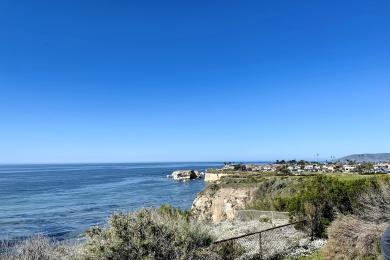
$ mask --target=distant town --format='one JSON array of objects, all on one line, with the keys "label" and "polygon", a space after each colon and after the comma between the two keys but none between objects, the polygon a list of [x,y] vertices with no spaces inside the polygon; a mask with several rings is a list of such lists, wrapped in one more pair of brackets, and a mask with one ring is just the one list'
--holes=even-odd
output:
[{"label": "distant town", "polygon": [[[203,178],[207,182],[213,182],[218,181],[223,177],[233,175],[254,174],[259,173],[275,175],[307,175],[332,173],[337,174],[359,174],[363,175],[376,174],[390,174],[390,161],[389,156],[386,156],[386,161],[373,161],[369,162],[352,160],[343,158],[355,158],[355,156],[361,159],[362,155],[354,155],[352,156],[344,157],[340,160],[327,162],[298,160],[277,160],[273,163],[247,163],[225,162],[221,168],[211,168],[206,170],[206,172],[200,172],[193,170],[177,170],[166,176],[175,180],[184,181]],[[381,155],[369,155],[375,159],[378,158],[385,158]]]},{"label": "distant town", "polygon": [[243,163],[239,163],[225,162],[223,167],[215,170],[220,172],[237,171],[268,172],[284,174],[290,174],[317,173],[321,172],[326,173],[334,173],[338,172],[345,173],[368,174],[386,174],[390,173],[390,162],[358,162],[350,160],[343,162],[339,161],[333,162],[311,162],[302,160],[296,161],[298,160],[277,160],[276,162],[267,164]]}]

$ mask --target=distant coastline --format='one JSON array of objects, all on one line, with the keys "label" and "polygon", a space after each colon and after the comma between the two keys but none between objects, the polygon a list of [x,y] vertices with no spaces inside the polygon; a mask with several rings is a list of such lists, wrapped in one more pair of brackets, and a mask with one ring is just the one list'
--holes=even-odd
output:
[{"label": "distant coastline", "polygon": [[374,162],[372,163],[379,162],[389,162],[390,160],[390,153],[374,153],[372,154],[356,154],[350,155],[337,159],[337,161],[347,161],[366,162]]}]

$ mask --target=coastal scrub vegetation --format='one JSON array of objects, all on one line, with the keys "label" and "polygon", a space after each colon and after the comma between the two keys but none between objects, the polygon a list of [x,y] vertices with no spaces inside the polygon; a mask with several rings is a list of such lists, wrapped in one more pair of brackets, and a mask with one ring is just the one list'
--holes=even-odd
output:
[{"label": "coastal scrub vegetation", "polygon": [[212,243],[214,239],[203,225],[198,225],[190,220],[188,211],[183,211],[164,204],[160,209],[141,209],[135,212],[113,214],[105,227],[92,227],[86,231],[86,240],[78,246],[71,247],[50,243],[47,238],[40,236],[29,239],[21,243],[5,254],[0,255],[0,259],[42,260],[65,259],[110,259],[114,260],[129,259],[139,260],[154,259],[194,259],[209,259],[213,260],[228,259],[234,259],[242,254],[242,249],[239,245],[232,243],[220,244],[216,245]]},{"label": "coastal scrub vegetation", "polygon": [[318,175],[301,177],[289,176],[278,176],[258,178],[256,182],[258,186],[255,197],[247,207],[251,209],[265,210],[288,211],[292,219],[297,220],[304,219],[308,220],[308,228],[311,233],[312,237],[326,238],[328,242],[324,249],[316,252],[313,256],[309,256],[305,259],[379,259],[380,253],[379,240],[390,221],[390,175],[356,175],[336,174]]},{"label": "coastal scrub vegetation", "polygon": [[158,210],[146,209],[139,210],[133,213],[124,214],[120,213],[112,215],[106,228],[94,227],[88,230],[86,234],[87,240],[84,246],[83,258],[88,259],[197,259],[232,259],[238,256],[240,251],[238,246],[226,245],[212,245],[213,238],[203,226],[192,223],[189,218],[190,213],[165,205]]},{"label": "coastal scrub vegetation", "polygon": [[377,224],[362,220],[354,216],[351,215],[347,216],[340,216],[328,227],[328,242],[325,246],[322,254],[325,259],[380,259],[381,254],[380,251],[380,238],[387,226],[387,224]]},{"label": "coastal scrub vegetation", "polygon": [[178,259],[180,255],[185,258],[195,258],[205,253],[204,250],[198,250],[198,248],[204,248],[211,244],[212,240],[206,231],[198,227],[192,227],[184,216],[179,213],[164,207],[160,212],[164,213],[160,215],[150,210],[140,210],[134,213],[129,213],[125,214],[121,213],[113,215],[108,222],[108,226],[104,228],[94,227],[87,231],[87,240],[84,250],[85,258],[106,259]]},{"label": "coastal scrub vegetation", "polygon": [[53,242],[48,238],[42,235],[37,235],[19,242],[15,245],[11,245],[5,242],[0,243],[0,259],[13,260],[65,260],[80,259],[80,248],[79,244],[62,242]]},{"label": "coastal scrub vegetation", "polygon": [[352,214],[359,215],[363,218],[372,219],[371,212],[366,210],[366,204],[362,203],[362,199],[368,194],[375,194],[377,198],[381,199],[382,203],[375,205],[379,208],[389,204],[388,201],[390,198],[382,191],[389,187],[390,178],[387,176],[374,176],[370,178],[351,178],[327,176],[316,176],[316,177],[306,179],[299,187],[296,193],[289,197],[283,198],[276,198],[279,203],[280,208],[289,211],[291,215],[300,218],[307,218],[309,222],[312,236],[321,237],[326,237],[326,228],[331,222],[335,220],[338,214]]},{"label": "coastal scrub vegetation", "polygon": [[331,222],[335,220],[338,214],[353,214],[363,219],[382,223],[390,220],[390,214],[388,214],[390,207],[390,177],[386,175],[315,175],[317,176],[298,177],[280,177],[266,178],[261,182],[258,181],[259,185],[255,198],[247,207],[252,209],[284,211],[288,211],[293,219],[302,219],[306,218],[309,222],[311,231],[313,237],[327,237],[326,229]]}]

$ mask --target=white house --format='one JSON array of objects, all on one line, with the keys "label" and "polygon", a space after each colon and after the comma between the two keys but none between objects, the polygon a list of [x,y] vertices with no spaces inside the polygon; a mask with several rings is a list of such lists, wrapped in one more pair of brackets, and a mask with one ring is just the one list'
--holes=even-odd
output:
[{"label": "white house", "polygon": [[343,165],[343,171],[346,172],[350,172],[354,171],[356,167],[352,165]]}]

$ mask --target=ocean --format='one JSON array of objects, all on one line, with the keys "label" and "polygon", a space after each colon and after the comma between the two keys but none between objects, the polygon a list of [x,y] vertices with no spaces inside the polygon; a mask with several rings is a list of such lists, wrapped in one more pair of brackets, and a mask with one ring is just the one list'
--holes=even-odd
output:
[{"label": "ocean", "polygon": [[124,163],[122,164],[87,164],[41,165],[0,165],[0,240],[16,240],[38,234],[43,234],[58,240],[78,238],[89,227],[93,225],[104,225],[112,213],[122,211],[132,211],[142,207],[157,207],[162,204],[167,204],[184,209],[189,209],[198,192],[202,191],[205,185],[204,180],[194,180],[186,182],[178,182],[165,177],[173,171],[180,169],[192,169],[202,171],[208,168],[221,167],[222,163]]}]

